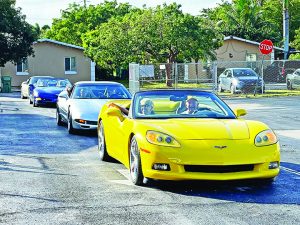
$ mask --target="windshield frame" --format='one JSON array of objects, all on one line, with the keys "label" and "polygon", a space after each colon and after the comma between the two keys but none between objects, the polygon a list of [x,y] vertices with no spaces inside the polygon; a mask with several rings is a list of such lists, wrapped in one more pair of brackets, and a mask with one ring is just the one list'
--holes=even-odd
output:
[{"label": "windshield frame", "polygon": [[[144,91],[136,92],[132,100],[132,103],[130,109],[130,116],[134,119],[172,119],[176,118],[181,119],[191,118],[202,119],[235,119],[237,118],[233,111],[225,102],[212,92],[195,90],[152,90],[150,91]],[[165,95],[175,96],[179,95],[186,96],[201,96],[209,98],[219,107],[225,111],[228,114],[223,117],[222,116],[214,117],[198,117],[200,116],[195,114],[193,115],[181,114],[177,114],[165,116],[157,116],[157,117],[153,115],[142,115],[136,111],[141,98],[143,97],[147,98],[147,97],[151,98],[151,96],[155,96],[156,95],[160,95],[167,96]]]},{"label": "windshield frame", "polygon": [[[130,93],[124,85],[116,83],[111,83],[113,84],[107,83],[82,83],[80,84],[75,84],[75,85],[70,96],[70,98],[75,99],[104,99],[108,100],[119,99],[131,99],[132,97]],[[76,93],[79,88],[83,88],[96,87],[96,86],[109,88],[113,89],[114,88],[122,89],[122,90],[126,96],[126,98],[119,98],[103,97],[88,98],[84,97],[76,97]]]}]

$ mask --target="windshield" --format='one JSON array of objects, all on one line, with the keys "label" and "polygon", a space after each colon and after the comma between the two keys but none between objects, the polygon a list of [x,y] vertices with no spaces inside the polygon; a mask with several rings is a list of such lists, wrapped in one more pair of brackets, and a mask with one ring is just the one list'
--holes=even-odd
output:
[{"label": "windshield", "polygon": [[67,79],[51,78],[46,78],[42,79],[39,79],[37,82],[36,86],[39,87],[59,87],[61,88],[68,87],[72,86],[69,80]]},{"label": "windshield", "polygon": [[234,69],[233,72],[234,77],[243,77],[241,76],[253,77],[253,76],[257,77],[257,75],[253,70],[249,69]]},{"label": "windshield", "polygon": [[80,84],[75,87],[72,96],[75,99],[130,99],[131,97],[130,93],[129,93],[125,87],[121,85],[111,84]]},{"label": "windshield", "polygon": [[133,102],[132,110],[134,118],[147,118],[151,119],[168,118],[216,118],[229,119],[236,118],[230,108],[221,100],[214,94],[209,92],[189,90],[172,90],[170,91],[160,90],[158,91],[148,91],[136,93]]}]

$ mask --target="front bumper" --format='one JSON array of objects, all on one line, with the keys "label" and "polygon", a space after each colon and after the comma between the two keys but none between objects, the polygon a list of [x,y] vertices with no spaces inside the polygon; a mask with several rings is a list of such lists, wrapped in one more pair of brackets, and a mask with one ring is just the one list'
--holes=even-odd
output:
[{"label": "front bumper", "polygon": [[47,104],[55,105],[57,102],[57,98],[46,98],[38,97],[34,97],[34,101],[39,105],[49,105]]},{"label": "front bumper", "polygon": [[78,122],[74,119],[73,118],[72,123],[74,129],[89,130],[96,130],[98,125],[97,126],[97,121],[89,121],[86,123],[80,123]]},{"label": "front bumper", "polygon": [[[208,141],[186,141],[185,143],[181,143],[181,148],[173,148],[153,145],[148,143],[140,147],[141,151],[142,169],[144,176],[149,178],[165,180],[232,180],[247,179],[272,178],[278,175],[279,171],[279,167],[274,169],[269,169],[270,162],[280,162],[280,157],[279,144],[262,147],[257,147],[250,143],[249,140],[228,140],[224,141],[216,140],[210,140]],[[154,171],[153,166],[155,163],[168,164],[170,169],[169,171],[155,170]],[[218,145],[227,146],[227,148],[221,150],[213,147]],[[216,172],[215,167],[220,168],[220,171]],[[188,167],[197,168],[192,170],[188,169]],[[234,168],[234,170],[227,170],[227,168]],[[201,169],[205,167],[205,171]],[[209,168],[213,168],[211,172]],[[148,151],[143,151],[144,148]]]}]

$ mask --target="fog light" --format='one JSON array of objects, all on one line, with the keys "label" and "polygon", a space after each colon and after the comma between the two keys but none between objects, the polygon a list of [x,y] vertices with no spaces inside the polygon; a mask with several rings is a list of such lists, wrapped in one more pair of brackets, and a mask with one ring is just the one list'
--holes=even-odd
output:
[{"label": "fog light", "polygon": [[42,100],[42,99],[38,97],[34,100],[38,101]]},{"label": "fog light", "polygon": [[279,167],[279,163],[277,162],[270,162],[269,167],[269,169],[275,169]]},{"label": "fog light", "polygon": [[170,167],[169,164],[156,163],[154,164],[153,165],[152,169],[157,170],[170,171]]}]

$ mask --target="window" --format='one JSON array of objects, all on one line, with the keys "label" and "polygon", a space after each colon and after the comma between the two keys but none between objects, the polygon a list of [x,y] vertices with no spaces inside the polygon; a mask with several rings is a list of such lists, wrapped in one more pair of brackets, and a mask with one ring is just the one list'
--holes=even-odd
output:
[{"label": "window", "polygon": [[255,53],[247,53],[246,55],[247,67],[254,69],[256,68],[257,54]]},{"label": "window", "polygon": [[246,61],[257,61],[257,54],[253,53],[247,53],[246,56]]},{"label": "window", "polygon": [[76,67],[76,58],[74,57],[66,57],[65,60],[65,74],[77,74]]},{"label": "window", "polygon": [[15,72],[17,72],[16,75],[29,75],[28,70],[28,61],[27,59],[23,59],[23,60],[17,63],[16,68],[17,71]]}]

